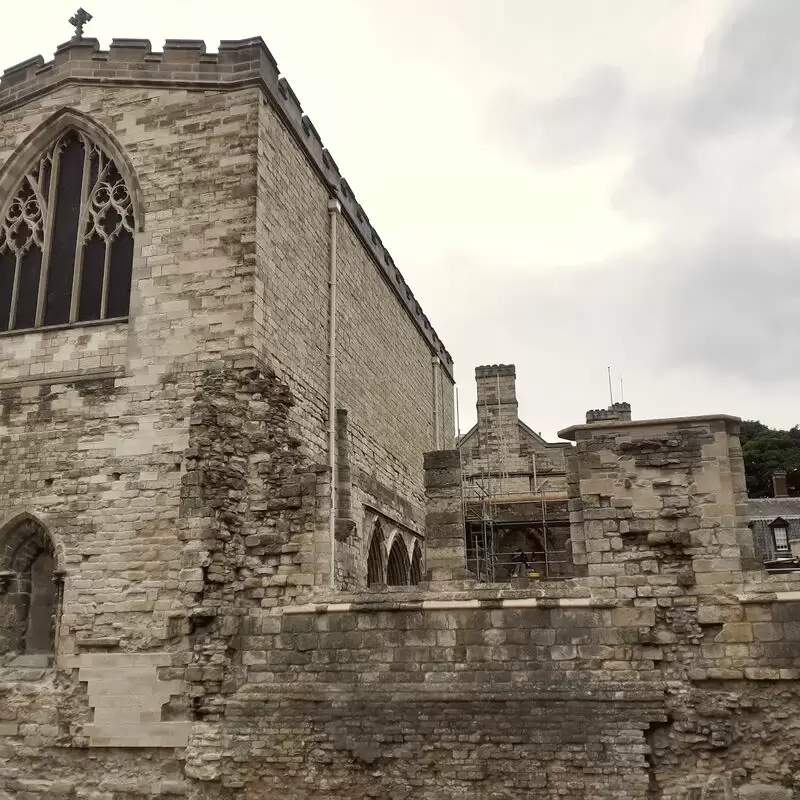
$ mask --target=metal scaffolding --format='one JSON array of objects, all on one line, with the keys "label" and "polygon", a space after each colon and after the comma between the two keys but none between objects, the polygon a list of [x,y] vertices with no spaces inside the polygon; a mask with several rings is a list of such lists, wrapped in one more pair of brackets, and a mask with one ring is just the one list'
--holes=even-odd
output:
[{"label": "metal scaffolding", "polygon": [[[497,377],[497,406],[499,439],[494,443],[488,442],[488,434],[482,441],[480,420],[477,427],[479,456],[477,470],[466,476],[464,453],[460,436],[460,420],[459,425],[459,449],[462,472],[462,504],[466,538],[466,566],[480,581],[491,582],[504,579],[513,572],[512,554],[500,551],[500,531],[517,526],[535,527],[542,543],[542,550],[532,552],[533,564],[543,564],[542,576],[531,567],[531,574],[537,577],[552,577],[553,568],[567,561],[560,557],[563,551],[552,551],[549,541],[547,480],[540,482],[538,478],[535,452],[531,454],[532,484],[528,492],[513,492],[509,490],[508,449],[504,427],[500,419],[500,384]],[[537,525],[532,522],[500,522],[497,503],[506,505],[520,502],[540,504],[541,518]],[[484,397],[483,412],[487,420],[491,408]]]}]

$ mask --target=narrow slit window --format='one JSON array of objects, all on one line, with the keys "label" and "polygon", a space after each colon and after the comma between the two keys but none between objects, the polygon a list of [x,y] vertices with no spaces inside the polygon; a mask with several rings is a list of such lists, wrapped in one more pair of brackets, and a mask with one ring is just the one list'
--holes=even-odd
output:
[{"label": "narrow slit window", "polygon": [[71,129],[63,133],[40,157],[27,173],[0,214],[0,332],[97,320],[125,318],[129,310],[135,224],[131,192],[112,158],[83,132]]}]

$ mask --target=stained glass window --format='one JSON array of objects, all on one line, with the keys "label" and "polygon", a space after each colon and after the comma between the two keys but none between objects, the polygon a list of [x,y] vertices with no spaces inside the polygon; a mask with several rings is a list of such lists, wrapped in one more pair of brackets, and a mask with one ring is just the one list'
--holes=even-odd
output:
[{"label": "stained glass window", "polygon": [[130,192],[114,160],[82,131],[68,130],[55,141],[26,174],[14,194],[2,210],[0,220],[0,331],[17,330],[95,320],[123,318],[128,316],[133,255],[134,215]]}]

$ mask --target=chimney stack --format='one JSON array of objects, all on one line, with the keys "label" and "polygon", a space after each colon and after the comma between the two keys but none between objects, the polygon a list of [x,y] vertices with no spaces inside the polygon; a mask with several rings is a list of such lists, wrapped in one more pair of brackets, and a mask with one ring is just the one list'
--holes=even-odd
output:
[{"label": "chimney stack", "polygon": [[773,495],[775,498],[788,497],[788,491],[787,474],[785,470],[779,470],[774,471],[772,478],[773,486]]},{"label": "chimney stack", "polygon": [[479,442],[483,451],[482,456],[487,458],[518,457],[520,448],[518,406],[516,392],[516,373],[514,364],[476,366],[475,373],[477,388],[477,411]]}]

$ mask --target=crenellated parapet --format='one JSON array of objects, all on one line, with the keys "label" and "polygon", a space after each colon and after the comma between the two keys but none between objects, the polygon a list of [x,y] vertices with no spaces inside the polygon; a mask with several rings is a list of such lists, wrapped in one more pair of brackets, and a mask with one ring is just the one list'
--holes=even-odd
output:
[{"label": "crenellated parapet", "polygon": [[586,412],[586,424],[613,421],[631,421],[631,405],[626,402],[616,402],[605,409],[591,409]]},{"label": "crenellated parapet", "polygon": [[388,283],[397,295],[451,378],[453,374],[453,361],[350,187],[285,77],[281,76],[277,63],[263,40],[258,38],[221,41],[217,53],[209,53],[203,40],[169,39],[161,52],[153,52],[150,40],[114,38],[108,50],[101,50],[98,40],[91,38],[72,40],[58,47],[53,59],[47,62],[38,56],[6,69],[0,78],[0,114],[61,86],[77,83],[108,86],[176,87],[200,91],[237,89],[257,85],[283,119],[315,170],[340,202],[343,212]]}]

